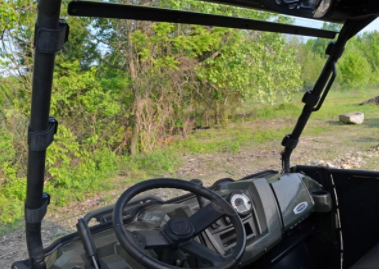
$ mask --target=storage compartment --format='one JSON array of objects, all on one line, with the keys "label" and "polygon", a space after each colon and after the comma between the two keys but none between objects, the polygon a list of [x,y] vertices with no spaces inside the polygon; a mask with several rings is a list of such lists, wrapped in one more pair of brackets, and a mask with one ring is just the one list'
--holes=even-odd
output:
[{"label": "storage compartment", "polygon": [[[221,234],[220,233],[220,237],[221,241],[224,247],[226,247],[236,242],[236,234],[234,229],[233,229]],[[245,229],[246,237],[248,237],[253,234],[253,231],[249,222],[245,222],[244,225]]]},{"label": "storage compartment", "polygon": [[316,212],[322,213],[331,211],[332,209],[332,202],[331,197],[329,192],[319,189],[321,190],[317,190],[311,191],[311,195],[315,203],[314,210]]}]

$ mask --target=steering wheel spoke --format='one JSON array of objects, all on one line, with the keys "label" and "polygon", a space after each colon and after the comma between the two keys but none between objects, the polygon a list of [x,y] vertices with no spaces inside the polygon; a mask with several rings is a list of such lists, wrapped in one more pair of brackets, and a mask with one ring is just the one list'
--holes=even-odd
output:
[{"label": "steering wheel spoke", "polygon": [[196,241],[193,240],[179,245],[179,249],[185,253],[185,254],[189,254],[190,256],[198,258],[202,260],[204,260],[210,263],[216,268],[223,268],[223,264],[224,266],[227,261],[227,258],[211,250],[205,246],[201,244]]},{"label": "steering wheel spoke", "polygon": [[137,246],[144,249],[156,249],[171,248],[173,247],[173,243],[165,236],[163,232],[158,229],[155,229],[151,230],[142,230],[128,231],[129,236],[130,236]]},{"label": "steering wheel spoke", "polygon": [[205,230],[205,229],[225,215],[225,214],[221,208],[211,202],[207,205],[188,218],[188,221],[192,224],[195,229],[194,237],[196,236]]}]

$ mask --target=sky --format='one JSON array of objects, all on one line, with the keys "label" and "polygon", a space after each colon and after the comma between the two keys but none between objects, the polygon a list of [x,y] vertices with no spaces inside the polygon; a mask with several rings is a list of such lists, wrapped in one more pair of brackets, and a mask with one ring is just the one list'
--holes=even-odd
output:
[{"label": "sky", "polygon": [[[291,17],[295,19],[294,23],[292,24],[300,26],[309,27],[313,28],[322,29],[323,25],[323,22],[321,21],[314,20],[301,18],[295,17]],[[361,33],[364,32],[370,32],[375,30],[379,31],[379,18],[377,19],[362,30]],[[304,42],[306,42],[308,39],[312,39],[312,37],[308,37],[302,36]]]},{"label": "sky", "polygon": [[[321,29],[323,25],[323,22],[309,19],[298,18],[292,17],[296,19],[295,20],[294,24],[296,25],[314,28]],[[379,18],[373,22],[361,31],[362,32],[367,32],[376,30],[379,31]]]},{"label": "sky", "polygon": [[364,27],[363,31],[371,31],[375,30],[379,31],[379,18],[377,19],[365,28]]}]

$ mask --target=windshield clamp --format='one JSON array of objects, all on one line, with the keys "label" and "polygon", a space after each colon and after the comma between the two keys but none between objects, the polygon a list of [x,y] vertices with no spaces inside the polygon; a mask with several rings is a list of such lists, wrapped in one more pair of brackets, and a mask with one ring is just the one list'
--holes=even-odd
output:
[{"label": "windshield clamp", "polygon": [[66,21],[62,19],[59,20],[59,25],[57,29],[52,29],[41,27],[39,27],[36,23],[35,28],[35,35],[34,46],[37,51],[45,53],[55,53],[62,49],[65,42],[68,41],[69,27]]},{"label": "windshield clamp", "polygon": [[25,207],[25,221],[28,223],[33,224],[40,223],[43,219],[44,218],[47,211],[47,207],[50,203],[50,195],[46,193],[43,193],[42,198],[42,205],[40,208],[36,209],[29,209]]},{"label": "windshield clamp", "polygon": [[58,121],[56,121],[54,117],[50,117],[49,120],[49,125],[47,130],[45,131],[40,132],[36,131],[31,131],[29,126],[28,139],[28,143],[30,150],[35,151],[41,151],[46,150],[49,146],[54,140],[54,135],[56,134],[58,126]]},{"label": "windshield clamp", "polygon": [[330,56],[335,56],[338,60],[341,57],[344,52],[345,48],[337,45],[336,42],[330,42],[327,48],[325,53]]},{"label": "windshield clamp", "polygon": [[314,95],[311,91],[307,91],[304,95],[302,99],[302,102],[309,106],[313,108],[318,102],[320,98],[320,96],[318,96]]},{"label": "windshield clamp", "polygon": [[299,141],[299,140],[291,138],[291,137],[290,133],[289,135],[286,135],[282,141],[282,146],[287,147],[285,148],[293,149],[291,150],[295,149]]}]

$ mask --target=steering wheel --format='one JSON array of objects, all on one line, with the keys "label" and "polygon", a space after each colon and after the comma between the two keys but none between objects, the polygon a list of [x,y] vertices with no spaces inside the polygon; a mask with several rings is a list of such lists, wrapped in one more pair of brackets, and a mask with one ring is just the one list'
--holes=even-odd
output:
[{"label": "steering wheel", "polygon": [[[163,178],[144,181],[133,186],[127,190],[121,195],[116,204],[113,213],[113,225],[115,233],[119,242],[126,252],[134,258],[139,263],[149,269],[176,269],[179,268],[159,261],[145,254],[145,249],[155,249],[153,248],[179,250],[190,255],[207,261],[211,263],[213,267],[208,269],[229,269],[235,267],[239,262],[245,250],[246,238],[244,227],[239,216],[229,203],[217,194],[209,189],[184,180]],[[208,204],[186,219],[176,218],[172,218],[165,224],[163,228],[158,228],[151,230],[140,230],[132,232],[124,228],[123,219],[123,209],[134,196],[142,192],[157,188],[172,188],[185,190],[210,200]],[[228,216],[234,226],[236,237],[236,245],[231,254],[224,256],[213,251],[193,239],[213,223],[224,216]]]}]

